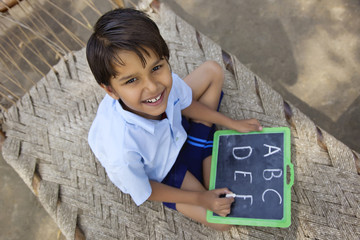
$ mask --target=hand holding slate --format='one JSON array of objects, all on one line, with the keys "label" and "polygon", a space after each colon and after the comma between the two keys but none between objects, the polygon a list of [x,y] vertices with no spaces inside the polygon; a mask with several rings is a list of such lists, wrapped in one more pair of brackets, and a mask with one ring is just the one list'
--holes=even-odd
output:
[{"label": "hand holding slate", "polygon": [[257,119],[246,119],[242,120],[232,120],[231,124],[229,127],[234,130],[244,133],[256,131],[262,131],[262,127]]},{"label": "hand holding slate", "polygon": [[228,215],[229,214],[231,209],[231,205],[234,201],[234,198],[220,198],[220,195],[233,193],[226,188],[220,188],[222,189],[217,189],[209,191],[206,191],[201,194],[201,200],[200,200],[205,208],[214,212],[219,215],[224,217]]}]

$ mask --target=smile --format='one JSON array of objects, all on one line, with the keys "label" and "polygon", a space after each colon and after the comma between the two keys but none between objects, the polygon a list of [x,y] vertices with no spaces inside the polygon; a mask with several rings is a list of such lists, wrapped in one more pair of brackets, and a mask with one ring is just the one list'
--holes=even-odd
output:
[{"label": "smile", "polygon": [[154,103],[158,101],[158,99],[159,101],[162,95],[161,93],[160,95],[155,98],[151,99],[145,100],[145,102],[150,103]]}]

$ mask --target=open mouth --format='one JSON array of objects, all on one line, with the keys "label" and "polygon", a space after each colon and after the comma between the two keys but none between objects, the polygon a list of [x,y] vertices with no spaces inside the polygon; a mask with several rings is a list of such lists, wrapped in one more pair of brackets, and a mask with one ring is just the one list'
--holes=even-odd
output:
[{"label": "open mouth", "polygon": [[150,103],[154,103],[158,101],[161,97],[162,94],[161,93],[158,97],[151,99],[145,100],[145,102]]},{"label": "open mouth", "polygon": [[161,102],[163,98],[164,92],[164,90],[162,93],[155,97],[150,99],[144,100],[143,102],[148,104],[155,105]]}]

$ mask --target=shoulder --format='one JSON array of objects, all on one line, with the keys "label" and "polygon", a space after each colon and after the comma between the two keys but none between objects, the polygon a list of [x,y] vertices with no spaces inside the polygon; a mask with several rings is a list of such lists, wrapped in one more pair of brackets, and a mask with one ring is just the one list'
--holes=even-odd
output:
[{"label": "shoulder", "polygon": [[183,79],[179,77],[176,73],[172,73],[173,84],[176,86],[186,84]]},{"label": "shoulder", "polygon": [[176,94],[176,99],[179,99],[181,104],[181,109],[185,108],[191,104],[192,100],[192,90],[189,85],[175,73],[172,73],[173,82],[173,86],[172,89],[174,89],[174,93]]},{"label": "shoulder", "polygon": [[112,120],[116,114],[116,110],[115,103],[116,105],[116,100],[107,95],[107,93],[99,105],[97,112],[90,129],[89,133],[90,135],[94,134],[98,132],[99,128],[105,127],[105,128],[109,127],[113,127],[109,125],[112,124]]},{"label": "shoulder", "polygon": [[118,154],[122,149],[118,146],[122,146],[121,142],[124,141],[124,134],[126,134],[126,126],[125,122],[116,111],[114,104],[115,104],[116,100],[112,99],[110,96],[106,95],[100,104],[95,118],[90,128],[88,135],[88,142],[92,151],[103,165],[106,160],[106,162],[111,161],[109,157],[113,154]]}]

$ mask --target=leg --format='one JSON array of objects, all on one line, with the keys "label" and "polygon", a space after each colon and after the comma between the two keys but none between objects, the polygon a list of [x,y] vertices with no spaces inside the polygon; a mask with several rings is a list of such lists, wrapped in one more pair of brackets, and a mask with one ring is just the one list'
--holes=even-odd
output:
[{"label": "leg", "polygon": [[[183,80],[192,88],[193,94],[193,99],[198,101],[211,108],[215,110],[217,109],[221,93],[221,91],[224,79],[224,74],[221,66],[217,63],[213,61],[207,61],[201,65],[187,76]],[[203,122],[202,123],[208,126],[211,126],[211,123]]]},{"label": "leg", "polygon": [[211,157],[212,157],[211,155],[207,157],[203,160],[203,179],[204,185],[206,189],[209,189],[210,176],[211,168]]},{"label": "leg", "polygon": [[[213,61],[206,61],[187,76],[184,80],[192,89],[193,93],[193,99],[198,101],[211,108],[212,109],[216,110],[219,104],[220,97],[224,79],[224,73],[222,67],[217,63]],[[203,180],[205,188],[208,189],[209,185],[211,165],[211,156],[209,156],[203,160]],[[212,126],[212,123],[206,122],[199,122],[208,126]]]},{"label": "leg", "polygon": [[[190,218],[207,226],[215,229],[221,231],[226,231],[230,229],[232,225],[218,224],[210,223],[206,221],[206,209],[202,207],[186,204],[182,204],[178,203],[177,205],[176,203],[176,209],[184,215]],[[181,189],[192,191],[206,191],[204,187],[202,185],[191,173],[187,171],[183,182],[181,186]]]},{"label": "leg", "polygon": [[[193,99],[198,101],[212,109],[216,110],[218,106],[220,98],[224,77],[223,71],[220,65],[213,61],[207,61],[200,66],[188,75],[184,80],[192,89],[193,93]],[[183,214],[188,217],[205,225],[221,231],[226,231],[230,229],[231,225],[208,223],[206,220],[206,209],[203,207],[185,204],[176,204],[176,209]],[[181,189],[192,191],[207,191],[204,187],[191,173],[187,171],[183,182],[181,186]],[[211,155],[203,161],[204,182],[207,189],[209,185],[210,168],[211,162]],[[202,122],[201,123],[208,126],[212,126],[212,123]]]}]

